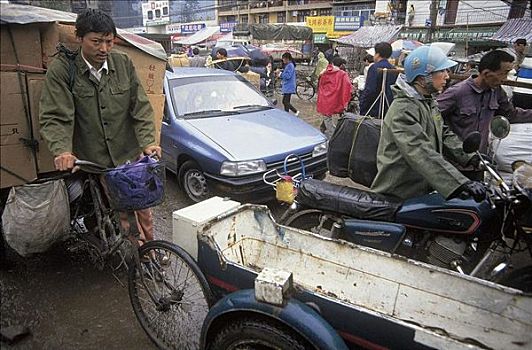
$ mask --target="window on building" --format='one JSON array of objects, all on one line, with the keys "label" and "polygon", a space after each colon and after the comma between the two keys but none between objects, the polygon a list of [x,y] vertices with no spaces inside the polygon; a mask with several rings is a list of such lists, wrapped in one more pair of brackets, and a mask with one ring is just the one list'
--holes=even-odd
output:
[{"label": "window on building", "polygon": [[306,11],[297,11],[297,21],[300,22],[305,22],[307,16],[310,16],[310,11],[308,10],[304,10]]},{"label": "window on building", "polygon": [[240,23],[244,23],[247,24],[248,22],[248,15],[242,15],[240,19]]},{"label": "window on building", "polygon": [[258,23],[267,24],[269,23],[269,15],[267,14],[260,14],[262,15],[258,15]]},{"label": "window on building", "polygon": [[153,15],[153,10],[152,12],[151,10],[147,12],[147,17],[149,20],[153,20],[154,16]]},{"label": "window on building", "polygon": [[167,16],[169,15],[169,11],[168,7],[163,7],[163,16]]},{"label": "window on building", "polygon": [[277,23],[286,23],[286,13],[284,12],[278,12],[277,15]]},{"label": "window on building", "polygon": [[320,9],[319,12],[319,16],[330,16],[332,13],[332,9]]}]

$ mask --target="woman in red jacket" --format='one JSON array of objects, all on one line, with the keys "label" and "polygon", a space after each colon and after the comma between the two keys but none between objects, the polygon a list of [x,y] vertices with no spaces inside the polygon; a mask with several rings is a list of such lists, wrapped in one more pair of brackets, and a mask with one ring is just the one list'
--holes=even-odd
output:
[{"label": "woman in red jacket", "polygon": [[328,65],[325,71],[320,78],[318,88],[317,107],[317,111],[324,116],[320,128],[329,140],[334,131],[335,127],[332,117],[333,114],[340,114],[345,110],[351,98],[352,86],[348,73],[339,67],[346,64],[345,60],[339,57],[333,58],[333,63]]}]

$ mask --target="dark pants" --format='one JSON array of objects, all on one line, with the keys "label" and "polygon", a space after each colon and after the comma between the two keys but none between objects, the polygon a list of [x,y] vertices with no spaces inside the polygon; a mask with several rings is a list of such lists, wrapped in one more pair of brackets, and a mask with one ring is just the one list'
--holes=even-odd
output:
[{"label": "dark pants", "polygon": [[293,105],[292,106],[290,101],[291,99],[291,94],[283,94],[283,98],[282,102],[284,106],[285,111],[291,111],[295,113],[297,112],[297,110]]}]

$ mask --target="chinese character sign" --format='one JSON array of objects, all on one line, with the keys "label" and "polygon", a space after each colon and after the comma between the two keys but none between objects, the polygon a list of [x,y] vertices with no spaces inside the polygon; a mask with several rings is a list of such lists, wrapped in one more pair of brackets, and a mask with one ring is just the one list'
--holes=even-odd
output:
[{"label": "chinese character sign", "polygon": [[311,28],[313,31],[313,33],[332,33],[334,30],[334,17],[332,16],[320,16],[312,17],[308,16],[310,17],[306,17],[306,22],[307,26]]},{"label": "chinese character sign", "polygon": [[206,25],[205,23],[199,23],[197,24],[193,24],[181,25],[181,33],[184,34],[189,34],[194,33],[203,29],[207,26]]}]

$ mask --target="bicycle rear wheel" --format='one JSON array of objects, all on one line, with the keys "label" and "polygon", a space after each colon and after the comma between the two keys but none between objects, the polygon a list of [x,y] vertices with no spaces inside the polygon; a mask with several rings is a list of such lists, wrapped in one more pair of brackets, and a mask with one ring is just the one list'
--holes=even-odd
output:
[{"label": "bicycle rear wheel", "polygon": [[[184,250],[174,244],[164,241],[150,241],[139,248],[140,267],[133,263],[129,271],[129,293],[133,309],[142,327],[153,342],[161,349],[198,349],[202,325],[210,306],[212,298],[208,283],[198,266]],[[143,274],[144,284],[141,279],[141,272]],[[150,294],[154,296],[155,302],[151,299]]]},{"label": "bicycle rear wheel", "polygon": [[306,81],[302,81],[296,84],[296,93],[299,98],[305,100],[310,100],[315,95],[315,91],[314,87],[308,82]]}]

